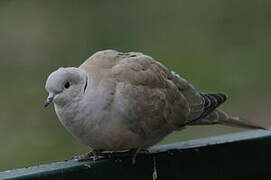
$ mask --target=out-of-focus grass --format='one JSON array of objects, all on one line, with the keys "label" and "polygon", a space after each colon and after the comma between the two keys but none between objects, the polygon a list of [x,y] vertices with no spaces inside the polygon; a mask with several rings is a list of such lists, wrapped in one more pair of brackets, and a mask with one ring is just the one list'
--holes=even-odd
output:
[{"label": "out-of-focus grass", "polygon": [[[71,1],[12,1],[2,0],[0,4],[0,129],[0,170],[10,169],[65,159],[88,150],[67,133],[58,121],[52,107],[43,110],[42,104],[47,95],[43,87],[47,76],[50,72],[61,66],[78,66],[90,55],[99,50],[111,48],[124,51],[141,51],[152,56],[193,83],[197,89],[208,92],[225,92],[230,98],[223,108],[230,112],[251,120],[258,120],[265,124],[269,121],[270,93],[271,88],[270,77],[271,55],[269,50],[271,25],[270,2],[266,1],[231,1],[227,0],[215,1],[191,1],[175,0],[170,2],[153,0],[147,1]],[[189,128],[171,135],[161,143],[165,143],[237,131],[241,129],[225,128],[218,126]]]}]

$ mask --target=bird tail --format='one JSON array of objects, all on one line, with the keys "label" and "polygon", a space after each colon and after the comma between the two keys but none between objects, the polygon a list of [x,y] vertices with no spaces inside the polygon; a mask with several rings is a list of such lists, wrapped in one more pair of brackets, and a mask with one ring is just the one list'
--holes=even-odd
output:
[{"label": "bird tail", "polygon": [[193,122],[190,124],[188,125],[203,125],[218,124],[235,127],[245,128],[250,129],[260,129],[271,130],[267,127],[266,127],[259,125],[255,123],[249,122],[242,120],[238,117],[234,117],[230,116],[222,110],[217,109],[204,118]]}]

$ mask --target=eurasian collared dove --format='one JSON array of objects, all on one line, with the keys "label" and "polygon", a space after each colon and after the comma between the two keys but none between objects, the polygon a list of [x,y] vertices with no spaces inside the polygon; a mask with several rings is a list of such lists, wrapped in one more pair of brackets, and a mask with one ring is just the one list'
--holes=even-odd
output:
[{"label": "eurasian collared dove", "polygon": [[[49,93],[45,106],[54,101],[55,111],[62,124],[76,137],[84,144],[97,151],[116,151],[137,148],[146,148],[155,144],[172,132],[176,130],[180,130],[190,125],[217,124],[221,124],[251,128],[264,128],[258,125],[239,120],[239,118],[229,116],[224,112],[216,108],[226,100],[226,96],[222,94],[206,94],[198,92],[190,83],[155,60],[151,57],[138,52],[134,52],[124,53],[113,50],[106,50],[95,53],[78,68],[73,67],[65,68],[61,68],[51,73],[46,82],[46,89]],[[81,156],[83,160],[87,156]]]}]

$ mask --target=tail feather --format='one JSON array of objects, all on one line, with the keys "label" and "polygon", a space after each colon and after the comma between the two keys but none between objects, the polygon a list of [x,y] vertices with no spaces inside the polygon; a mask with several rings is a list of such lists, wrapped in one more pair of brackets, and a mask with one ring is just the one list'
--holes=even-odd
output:
[{"label": "tail feather", "polygon": [[260,125],[249,122],[242,120],[238,117],[233,117],[228,115],[228,114],[221,110],[217,109],[216,108],[225,102],[227,98],[224,94],[220,93],[214,94],[204,94],[202,93],[201,95],[203,99],[204,105],[203,112],[198,117],[187,122],[185,125],[204,125],[219,124],[229,126],[245,128],[252,129],[264,129],[269,130],[269,129]]},{"label": "tail feather", "polygon": [[210,114],[211,113],[219,106],[225,102],[227,98],[224,94],[220,93],[216,93],[218,94],[201,94],[202,98],[203,96],[204,104],[204,111],[199,118],[203,118]]},{"label": "tail feather", "polygon": [[209,115],[202,119],[200,119],[188,125],[204,125],[219,124],[228,126],[244,128],[253,129],[261,129],[270,130],[269,128],[253,123],[242,120],[238,117],[234,117],[227,115],[224,111],[217,109],[216,110],[209,114]]},{"label": "tail feather", "polygon": [[[192,119],[190,116],[189,121],[187,121],[184,125],[184,126],[189,125],[197,124],[201,124],[202,123],[202,119],[204,119],[208,116],[219,106],[225,102],[227,98],[224,94],[220,93],[214,94],[205,94],[201,93],[201,96],[204,103],[202,104],[203,108],[202,109],[201,114],[197,115],[197,117],[192,116]],[[192,115],[194,114],[192,113],[191,113]]]}]

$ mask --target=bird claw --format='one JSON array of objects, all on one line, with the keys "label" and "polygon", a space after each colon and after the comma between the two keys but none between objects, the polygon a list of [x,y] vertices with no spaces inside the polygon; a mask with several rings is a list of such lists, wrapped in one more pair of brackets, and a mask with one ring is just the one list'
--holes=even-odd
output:
[{"label": "bird claw", "polygon": [[113,152],[108,152],[94,151],[94,150],[84,154],[82,154],[78,156],[74,156],[72,159],[79,161],[91,160],[95,161],[99,159],[106,158],[116,158],[127,157],[132,156],[132,160],[133,164],[135,164],[136,158],[138,154],[149,154],[150,152],[148,150],[144,149],[131,149],[126,151],[120,152],[117,151]]},{"label": "bird claw", "polygon": [[111,152],[103,153],[103,156],[106,158],[115,158],[130,157],[132,156],[132,164],[135,164],[136,162],[136,158],[138,154],[145,155],[151,153],[148,150],[144,149],[131,149],[126,151],[120,152]]},{"label": "bird claw", "polygon": [[103,156],[108,158],[112,158],[117,157],[115,158],[121,157],[125,157],[134,156],[136,154],[149,154],[150,152],[148,150],[144,149],[129,149],[131,150],[124,151],[120,151],[106,152],[102,153]]},{"label": "bird claw", "polygon": [[72,159],[79,161],[91,160],[95,161],[104,157],[100,152],[96,151],[92,150],[94,151],[87,152],[89,153],[82,154],[78,156],[74,156]]}]

